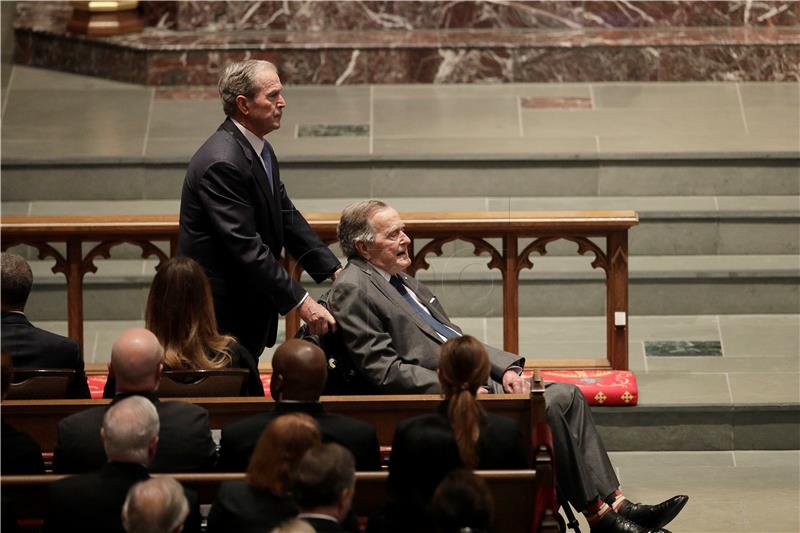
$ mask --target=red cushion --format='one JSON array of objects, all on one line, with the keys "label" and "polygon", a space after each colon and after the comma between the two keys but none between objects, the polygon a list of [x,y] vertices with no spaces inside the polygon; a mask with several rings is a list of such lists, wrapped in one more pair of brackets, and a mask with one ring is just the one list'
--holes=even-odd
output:
[{"label": "red cushion", "polygon": [[[590,405],[632,406],[637,404],[638,398],[638,388],[635,375],[629,371],[605,370],[569,370],[547,371],[543,370],[540,375],[546,381],[569,383],[576,385],[582,392]],[[527,372],[523,375],[530,376],[533,372]]]},{"label": "red cushion", "polygon": [[[635,375],[629,371],[599,370],[561,370],[559,371],[541,371],[542,376],[545,381],[563,382],[575,384],[582,392],[591,405],[601,405],[632,406],[637,404],[638,398],[638,389]],[[88,376],[88,383],[92,398],[102,398],[104,386],[107,378],[103,375]],[[271,373],[262,372],[260,377],[264,386],[265,396],[270,397],[270,389]],[[533,372],[528,371],[523,374],[529,378]]]}]

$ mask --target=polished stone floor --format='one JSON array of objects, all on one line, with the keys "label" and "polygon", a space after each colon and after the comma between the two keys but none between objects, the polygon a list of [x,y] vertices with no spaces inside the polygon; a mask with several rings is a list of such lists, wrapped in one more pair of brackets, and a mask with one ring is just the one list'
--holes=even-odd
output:
[{"label": "polished stone floor", "polygon": [[[287,107],[281,128],[270,137],[282,159],[370,157],[381,158],[435,158],[465,155],[580,158],[679,155],[796,153],[800,147],[800,90],[796,82],[768,83],[685,82],[681,83],[635,83],[416,85],[295,86],[286,88]],[[4,160],[69,160],[92,158],[115,160],[187,160],[224,118],[215,91],[159,89],[31,68],[14,66],[2,103],[3,119],[2,151]],[[335,137],[306,135],[325,130],[319,127],[340,126]]]},{"label": "polished stone floor", "polygon": [[[690,499],[683,511],[667,528],[671,531],[685,533],[739,532],[744,533],[793,533],[800,530],[800,451],[785,451],[681,452],[611,452],[611,459],[616,468],[624,492],[630,500],[656,504],[676,494],[688,494]],[[581,533],[589,533],[589,527],[579,514]]]}]

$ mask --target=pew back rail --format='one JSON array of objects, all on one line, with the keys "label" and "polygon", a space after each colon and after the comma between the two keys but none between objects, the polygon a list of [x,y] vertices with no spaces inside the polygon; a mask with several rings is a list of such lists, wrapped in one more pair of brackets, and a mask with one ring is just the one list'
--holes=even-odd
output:
[{"label": "pew back rail", "polygon": [[[429,266],[426,259],[429,254],[441,255],[443,244],[457,239],[473,244],[476,254],[489,254],[488,267],[502,272],[503,323],[504,349],[513,353],[519,352],[519,276],[522,269],[532,268],[531,253],[545,254],[550,243],[561,239],[576,243],[580,255],[590,253],[595,257],[591,267],[604,270],[606,283],[606,357],[586,359],[556,359],[537,362],[540,367],[576,368],[608,368],[628,370],[628,230],[639,222],[635,211],[512,211],[503,213],[481,212],[406,212],[402,214],[410,238],[413,261],[408,271],[411,275]],[[86,274],[98,270],[93,261],[99,257],[108,257],[115,246],[128,242],[141,248],[143,257],[152,256],[162,261],[175,254],[178,226],[177,216],[173,215],[113,216],[0,216],[3,251],[11,246],[26,244],[35,247],[41,256],[55,259],[54,271],[66,275],[69,336],[83,343],[83,279]],[[327,245],[336,242],[337,213],[307,213],[306,219]],[[286,316],[286,332],[296,332],[300,324],[298,315],[293,311]],[[301,270],[293,258],[287,256],[284,261],[288,271],[299,281]],[[421,239],[431,240],[415,253],[414,242]],[[598,246],[591,238],[605,239],[605,250]],[[169,242],[169,254],[154,243]],[[84,243],[97,243],[87,253],[83,253]],[[496,247],[486,239],[501,239],[502,246]],[[65,245],[67,253],[61,254],[56,245]],[[522,242],[533,238],[531,242],[522,247]]]}]

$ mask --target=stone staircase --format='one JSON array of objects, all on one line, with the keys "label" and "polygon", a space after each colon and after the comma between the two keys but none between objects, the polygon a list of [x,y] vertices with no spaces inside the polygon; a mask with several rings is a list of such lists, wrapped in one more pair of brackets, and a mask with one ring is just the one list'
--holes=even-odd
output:
[{"label": "stone staircase", "polygon": [[[297,206],[304,212],[337,212],[352,201],[367,196],[380,197],[402,211],[431,211],[585,210],[634,209],[642,222],[630,233],[630,313],[646,315],[796,313],[800,305],[800,180],[795,159],[713,160],[635,160],[568,163],[544,161],[474,161],[463,160],[389,161],[282,162],[282,177]],[[137,165],[20,163],[4,165],[2,188],[4,214],[177,214],[183,165],[150,163]],[[590,316],[604,313],[603,273],[591,270],[591,257],[577,256],[574,244],[564,243],[551,246],[546,257],[533,256],[535,267],[522,273],[521,310],[522,316]],[[472,256],[472,247],[462,243],[446,247],[444,257],[431,259],[432,268],[419,276],[437,283],[445,305],[466,317],[497,316],[502,310],[499,272],[485,269],[486,259]],[[154,262],[141,260],[139,249],[120,247],[113,252],[111,261],[98,261],[99,271],[86,277],[87,319],[140,319]],[[65,301],[62,276],[47,276],[48,262],[34,262],[37,276],[36,297],[31,312],[42,319],[56,320],[63,316]],[[402,196],[394,192],[402,182]]]},{"label": "stone staircase", "polygon": [[[590,85],[537,86],[391,86],[355,88],[291,87],[293,113],[273,140],[281,160],[282,178],[298,206],[305,212],[336,212],[353,200],[372,197],[384,198],[400,210],[635,209],[642,222],[630,234],[631,369],[637,373],[642,401],[637,408],[596,408],[596,417],[610,448],[620,450],[724,450],[800,448],[796,422],[800,409],[798,389],[800,314],[800,146],[798,142],[796,85],[689,84],[687,89],[670,84]],[[2,214],[175,214],[187,159],[219,121],[218,103],[200,99],[159,100],[150,89],[22,68],[12,74],[11,95],[3,95]],[[520,342],[527,356],[547,358],[596,356],[604,350],[604,292],[600,275],[589,268],[591,258],[576,256],[574,245],[554,246],[522,276]],[[155,262],[142,260],[134,248],[115,248],[111,260],[97,260],[98,272],[85,278],[86,360],[100,368],[108,358],[110,344],[123,329],[139,323]],[[470,332],[493,344],[501,344],[498,278],[467,245],[453,245],[420,276],[432,282],[451,314]],[[37,281],[28,314],[44,328],[66,332],[64,276],[49,273],[52,263],[30,256]],[[497,120],[494,104],[542,90],[552,95],[587,94],[599,112],[587,118],[580,110],[534,111],[513,107]],[[647,352],[649,341],[716,341],[724,355],[660,357]],[[298,124],[309,123],[368,123],[370,133],[364,138],[300,138]],[[748,132],[709,126],[710,121],[747,114]],[[582,115],[597,129],[585,133],[572,122]],[[614,97],[620,98],[612,116],[601,107]],[[725,106],[714,107],[716,93],[725,95]],[[561,128],[553,139],[546,136],[550,126]],[[44,139],[53,151],[36,151]],[[685,122],[667,122],[673,111]],[[514,132],[494,134],[497,124]],[[744,105],[734,105],[741,89]]]}]

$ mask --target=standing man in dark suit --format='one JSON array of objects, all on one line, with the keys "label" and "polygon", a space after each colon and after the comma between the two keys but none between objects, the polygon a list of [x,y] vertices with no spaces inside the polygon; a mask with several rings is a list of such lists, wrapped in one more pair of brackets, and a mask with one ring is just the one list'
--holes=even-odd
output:
[{"label": "standing man in dark suit", "polygon": [[2,303],[2,327],[0,332],[2,352],[10,354],[15,368],[62,368],[75,370],[75,375],[67,390],[67,398],[91,398],[84,369],[84,363],[79,344],[74,340],[38,328],[32,325],[25,316],[24,311],[33,283],[32,271],[26,260],[20,256],[12,253],[4,252],[2,256],[2,292],[0,296]]},{"label": "standing man in dark suit", "polygon": [[[423,284],[403,272],[411,263],[409,252],[410,239],[404,232],[404,223],[396,210],[376,199],[354,203],[344,209],[337,230],[341,248],[348,257],[348,264],[331,289],[327,303],[338,324],[338,329],[352,363],[375,390],[396,393],[440,392],[438,376],[440,346],[450,337],[462,335],[431,291]],[[579,389],[570,384],[550,383],[545,390],[547,420],[553,434],[557,484],[570,503],[585,514],[595,533],[623,532],[634,533],[657,530],[675,517],[688,500],[688,496],[677,496],[653,506],[629,502],[622,494],[617,477],[593,420],[590,408]],[[485,345],[491,361],[491,377],[498,380],[498,369],[507,368],[501,376],[505,392],[521,392],[520,378],[508,365],[517,364],[518,356]]]},{"label": "standing man in dark suit", "polygon": [[[156,393],[163,367],[161,363],[163,350],[154,334],[144,328],[134,328],[123,333],[113,344],[109,373],[116,377],[116,393],[111,405],[133,396],[142,396],[154,404],[160,419],[159,447],[150,467],[151,471],[162,472],[187,472],[212,470],[216,462],[216,447],[211,435],[208,412],[203,408],[192,404],[176,401],[160,402]],[[91,471],[101,467],[106,461],[103,444],[98,433],[108,406],[99,406],[68,416],[59,422],[54,455],[54,469],[56,473],[78,473]]]},{"label": "standing man in dark suit", "polygon": [[224,471],[245,471],[259,437],[268,424],[283,414],[301,412],[312,416],[319,424],[324,441],[338,443],[351,451],[355,457],[358,471],[368,471],[381,470],[380,451],[375,429],[365,422],[338,414],[325,412],[319,398],[325,384],[327,369],[325,354],[318,347],[306,341],[292,339],[282,344],[276,351],[272,360],[273,373],[270,385],[271,394],[276,403],[272,411],[255,415],[223,427],[218,469]]},{"label": "standing man in dark suit", "polygon": [[324,245],[292,203],[281,180],[276,155],[264,136],[278,129],[286,103],[276,67],[267,61],[247,60],[227,66],[218,84],[227,119],[191,159],[182,192],[178,244],[178,255],[191,257],[204,267],[211,283],[217,319],[221,331],[232,335],[258,359],[265,346],[272,346],[276,338],[278,314],[283,315],[296,308],[313,333],[324,333],[335,326],[334,318],[296,282],[280,263],[280,255],[285,246],[317,283],[336,276],[341,267],[333,253]]},{"label": "standing man in dark suit", "polygon": [[[132,396],[118,402],[105,412],[100,433],[108,460],[96,472],[64,478],[51,484],[49,495],[49,508],[44,527],[45,532],[65,531],[102,532],[122,532],[122,508],[130,488],[137,483],[149,478],[148,466],[155,455],[159,440],[159,417],[153,404],[142,396]],[[199,531],[200,521],[199,507],[195,493],[187,492],[191,511],[190,517],[186,522],[184,531]]]}]

